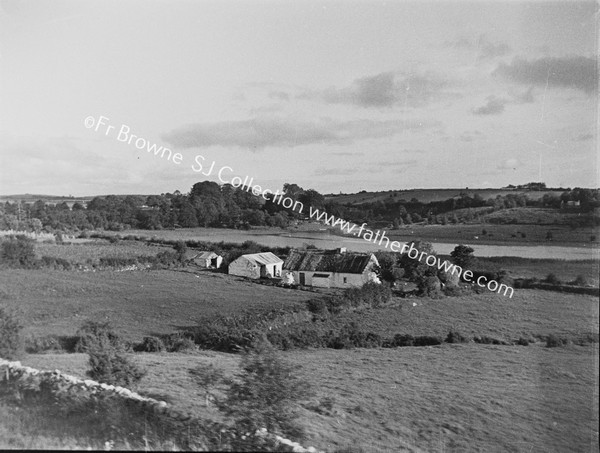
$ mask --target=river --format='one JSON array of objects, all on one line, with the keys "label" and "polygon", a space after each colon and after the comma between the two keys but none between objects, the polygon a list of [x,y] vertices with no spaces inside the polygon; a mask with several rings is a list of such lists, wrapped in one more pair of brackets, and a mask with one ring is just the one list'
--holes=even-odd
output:
[{"label": "river", "polygon": [[[213,228],[188,230],[190,234],[186,234],[186,239],[193,239],[210,241],[243,242],[247,240],[251,240],[263,245],[275,247],[300,247],[310,244],[322,249],[330,249],[340,247],[346,247],[349,251],[368,252],[374,252],[380,249],[385,250],[385,241],[382,246],[361,239],[334,235],[327,232],[297,232],[249,231],[214,229]],[[475,256],[487,257],[498,256],[510,256],[527,258],[576,260],[586,260],[599,259],[599,247],[576,247],[541,245],[489,245],[473,243],[468,243],[474,250]],[[458,243],[431,242],[436,253],[449,255]]]}]

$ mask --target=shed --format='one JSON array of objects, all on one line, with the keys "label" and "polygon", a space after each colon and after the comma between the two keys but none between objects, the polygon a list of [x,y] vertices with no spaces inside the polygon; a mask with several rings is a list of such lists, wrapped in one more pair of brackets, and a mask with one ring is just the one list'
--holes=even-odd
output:
[{"label": "shed", "polygon": [[230,263],[228,268],[229,274],[256,279],[263,277],[268,278],[281,277],[282,272],[283,260],[270,252],[260,253],[243,255]]},{"label": "shed", "polygon": [[209,269],[217,269],[221,266],[223,258],[215,252],[207,251],[190,251],[188,250],[185,255],[185,261],[189,264],[197,265],[199,267]]},{"label": "shed", "polygon": [[368,282],[380,282],[372,268],[379,263],[373,254],[348,252],[344,249],[326,250],[292,250],[283,266],[287,279],[291,273],[296,284],[319,287],[343,288],[361,286]]}]

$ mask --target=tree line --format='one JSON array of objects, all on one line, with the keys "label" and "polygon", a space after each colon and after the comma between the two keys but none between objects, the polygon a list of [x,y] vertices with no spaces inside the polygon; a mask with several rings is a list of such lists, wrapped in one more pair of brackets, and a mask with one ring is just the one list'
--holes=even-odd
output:
[{"label": "tree line", "polygon": [[[41,232],[99,230],[150,229],[208,227],[245,229],[255,226],[287,227],[291,223],[305,218],[306,214],[287,209],[274,201],[274,195],[256,196],[243,188],[236,188],[229,184],[220,185],[209,180],[194,184],[189,193],[184,194],[178,191],[156,195],[112,195],[95,197],[85,206],[77,202],[70,208],[66,201],[53,206],[41,200],[28,204],[9,202],[0,205],[0,229]],[[357,204],[336,202],[335,198],[328,199],[314,189],[305,189],[295,184],[285,183],[282,192],[286,197],[356,223],[384,222],[398,227],[403,224],[420,223],[453,223],[477,221],[481,211],[475,208],[487,207],[489,211],[528,206],[555,208],[565,207],[570,201],[577,201],[581,212],[590,212],[600,206],[600,191],[596,189],[569,188],[560,195],[546,194],[539,200],[531,200],[523,193],[501,195],[485,200],[477,192],[473,195],[464,193],[446,200],[424,203],[415,198],[409,200],[397,199],[391,195],[389,199]]]}]

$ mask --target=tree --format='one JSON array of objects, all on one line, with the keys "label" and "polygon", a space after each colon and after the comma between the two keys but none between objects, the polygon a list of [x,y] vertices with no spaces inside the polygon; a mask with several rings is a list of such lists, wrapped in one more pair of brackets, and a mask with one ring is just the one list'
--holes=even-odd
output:
[{"label": "tree", "polygon": [[1,244],[0,255],[1,261],[11,267],[24,268],[29,268],[35,265],[36,261],[36,257],[34,247],[34,240],[22,235],[18,235],[18,236],[3,240]]},{"label": "tree", "polygon": [[300,437],[301,429],[294,423],[297,416],[294,406],[300,401],[306,398],[309,393],[309,386],[295,375],[295,369],[281,360],[271,344],[264,339],[243,355],[240,364],[240,371],[234,380],[229,381],[229,387],[226,391],[226,398],[218,402],[220,409],[235,420],[236,424],[243,432],[254,433],[257,429],[266,428],[268,432],[277,433],[294,437]]},{"label": "tree", "polygon": [[474,249],[468,246],[463,245],[459,245],[451,252],[452,262],[457,265],[464,269],[469,269],[474,265],[475,261],[474,253]]},{"label": "tree", "polygon": [[380,279],[388,282],[392,285],[399,279],[403,277],[404,273],[403,269],[398,264],[397,254],[390,252],[385,252],[379,251],[374,254],[379,262],[379,266],[374,267],[374,271]]},{"label": "tree", "polygon": [[20,335],[23,326],[14,313],[5,308],[0,305],[0,358],[11,360],[18,357],[22,349],[22,339]]},{"label": "tree", "polygon": [[213,391],[217,386],[217,385],[223,381],[223,374],[221,370],[215,368],[213,364],[209,364],[208,366],[199,366],[188,371],[194,381],[205,393],[205,406],[208,407],[209,403],[209,399],[214,398]]}]

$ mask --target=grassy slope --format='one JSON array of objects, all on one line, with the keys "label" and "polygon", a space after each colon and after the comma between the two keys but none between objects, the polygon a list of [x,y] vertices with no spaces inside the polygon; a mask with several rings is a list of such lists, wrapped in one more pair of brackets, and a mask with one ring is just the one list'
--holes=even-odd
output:
[{"label": "grassy slope", "polygon": [[89,242],[76,244],[64,243],[66,244],[44,243],[40,243],[36,244],[35,249],[37,257],[46,256],[65,259],[71,262],[84,263],[89,260],[96,262],[100,258],[112,257],[123,258],[136,258],[139,256],[155,256],[160,252],[166,250],[173,250],[173,247],[150,246],[145,243],[132,241],[122,241],[118,243],[112,244],[105,240],[94,240]]},{"label": "grassy slope", "polygon": [[123,272],[108,271],[90,272],[70,272],[43,270],[4,270],[0,282],[0,302],[16,308],[27,322],[24,335],[73,335],[77,329],[86,319],[103,320],[110,319],[115,327],[128,339],[140,341],[143,335],[173,332],[177,327],[194,325],[196,319],[203,315],[237,313],[241,310],[275,308],[301,302],[315,295],[309,292],[263,286],[243,279],[218,273],[202,272],[198,275],[187,272],[165,271]]},{"label": "grassy slope", "polygon": [[598,332],[598,299],[592,296],[520,289],[516,289],[512,299],[504,296],[491,293],[438,299],[424,298],[415,298],[403,299],[399,307],[365,310],[360,312],[340,315],[335,322],[339,324],[354,321],[359,322],[364,329],[373,331],[386,336],[392,336],[397,333],[417,335],[435,335],[445,337],[452,328],[469,337],[485,335],[511,341],[522,337],[544,336],[555,334],[574,338],[589,333]]},{"label": "grassy slope", "polygon": [[[566,452],[593,451],[594,431],[597,421],[598,393],[594,391],[595,377],[594,365],[597,349],[591,346],[548,349],[540,345],[526,347],[510,346],[491,346],[468,344],[436,347],[338,351],[332,350],[294,351],[283,354],[288,361],[301,365],[300,375],[311,383],[316,393],[310,402],[313,406],[326,397],[334,398],[333,410],[325,415],[306,408],[301,410],[301,422],[308,432],[306,444],[331,451],[341,447],[360,447],[368,451],[469,451]],[[214,409],[204,407],[204,399],[188,377],[188,369],[203,363],[213,363],[228,374],[234,372],[238,358],[232,355],[204,352],[196,354],[138,354],[134,359],[149,370],[140,388],[164,397],[179,407],[205,416],[214,414]],[[58,368],[80,376],[84,375],[86,357],[80,354],[58,355],[31,355],[22,360],[27,365],[42,368]]]}]

